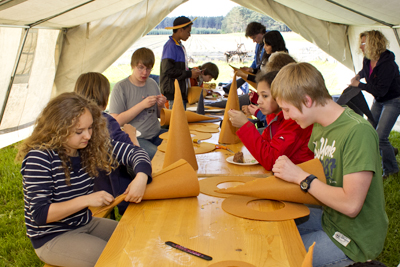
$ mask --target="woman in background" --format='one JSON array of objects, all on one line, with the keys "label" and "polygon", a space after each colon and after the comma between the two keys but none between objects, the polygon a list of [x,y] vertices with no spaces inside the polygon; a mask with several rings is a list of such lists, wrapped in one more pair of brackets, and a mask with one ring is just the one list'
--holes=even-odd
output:
[{"label": "woman in background", "polygon": [[[372,115],[376,124],[375,127],[379,137],[379,145],[382,158],[383,174],[383,178],[387,177],[391,174],[397,173],[399,170],[395,155],[394,149],[389,140],[389,135],[400,113],[400,81],[399,68],[395,61],[395,55],[391,51],[387,49],[388,45],[388,41],[380,31],[373,30],[364,32],[360,34],[360,48],[364,55],[363,64],[363,68],[356,76],[351,79],[351,86],[357,87],[368,92],[373,95],[375,99],[371,108]],[[366,83],[359,82],[361,78],[365,78]]]}]

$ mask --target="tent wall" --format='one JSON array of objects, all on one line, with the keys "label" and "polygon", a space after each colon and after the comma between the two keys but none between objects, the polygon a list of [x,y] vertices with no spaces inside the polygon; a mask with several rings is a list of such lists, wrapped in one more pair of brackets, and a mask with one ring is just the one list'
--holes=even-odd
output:
[{"label": "tent wall", "polygon": [[76,27],[68,30],[64,42],[62,55],[56,77],[56,90],[54,93],[57,95],[63,92],[72,91],[76,80],[80,74],[91,71],[102,72],[105,70],[114,62],[137,40],[146,34],[157,25],[174,9],[184,1],[180,0],[150,0],[140,2],[133,6],[125,10],[106,18]]}]

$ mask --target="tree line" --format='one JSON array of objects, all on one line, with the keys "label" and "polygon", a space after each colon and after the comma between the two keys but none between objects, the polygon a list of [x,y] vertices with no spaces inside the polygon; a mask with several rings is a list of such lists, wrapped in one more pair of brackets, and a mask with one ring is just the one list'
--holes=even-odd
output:
[{"label": "tree line", "polygon": [[[268,16],[248,9],[244,7],[234,7],[225,17],[221,16],[207,17],[198,17],[194,22],[192,28],[192,34],[218,34],[225,33],[244,32],[248,23],[255,21],[259,22],[266,26],[267,30],[277,30],[282,32],[291,31],[285,24],[274,20]],[[166,30],[165,27],[172,26],[176,17],[167,17],[151,31],[147,34],[152,35],[171,34],[171,30]],[[195,18],[189,15],[190,20]]]}]

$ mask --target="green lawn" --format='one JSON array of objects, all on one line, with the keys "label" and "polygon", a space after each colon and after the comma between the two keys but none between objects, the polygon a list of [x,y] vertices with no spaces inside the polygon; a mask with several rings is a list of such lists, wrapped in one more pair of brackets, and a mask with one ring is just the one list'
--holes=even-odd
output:
[{"label": "green lawn", "polygon": [[[0,149],[0,199],[1,203],[0,208],[0,266],[9,267],[13,267],[17,266],[24,267],[37,267],[44,265],[36,256],[29,240],[25,235],[23,207],[22,178],[19,172],[20,164],[16,164],[14,160],[16,153],[15,145]],[[400,179],[399,175],[394,175],[384,181],[384,186],[386,201],[386,209],[390,222],[384,249],[380,256],[376,259],[390,267],[398,265],[400,260],[400,215],[399,211],[400,195]],[[390,138],[392,144],[396,147],[400,148],[400,133],[396,132],[392,132]],[[398,155],[396,160],[400,161],[400,156]]]}]

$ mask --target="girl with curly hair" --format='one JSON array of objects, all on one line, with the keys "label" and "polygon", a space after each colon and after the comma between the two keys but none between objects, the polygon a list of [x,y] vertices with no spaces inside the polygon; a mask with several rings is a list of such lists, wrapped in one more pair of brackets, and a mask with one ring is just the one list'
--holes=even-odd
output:
[{"label": "girl with curly hair", "polygon": [[[357,87],[368,92],[373,95],[375,99],[371,108],[371,112],[375,123],[375,127],[379,137],[379,145],[382,158],[383,174],[383,179],[392,174],[397,173],[399,169],[395,156],[395,151],[389,140],[389,135],[400,113],[400,79],[399,68],[395,61],[395,55],[391,51],[387,49],[388,41],[380,31],[373,30],[364,32],[360,34],[360,48],[364,55],[363,68],[356,76],[351,79],[351,86]],[[366,83],[360,82],[361,78],[365,78]]]},{"label": "girl with curly hair", "polygon": [[93,192],[94,178],[99,174],[99,170],[112,171],[119,163],[133,167],[137,175],[125,192],[126,196],[125,201],[140,202],[144,193],[147,183],[151,181],[151,167],[149,158],[143,149],[124,143],[111,141],[106,125],[106,121],[96,103],[74,93],[64,93],[50,101],[37,119],[33,133],[20,147],[17,159],[23,159],[21,170],[23,177],[23,187],[25,207],[25,222],[28,236],[39,258],[48,264],[60,266],[94,266],[118,222],[109,219],[92,217],[89,206],[98,207],[110,204],[114,199],[112,195],[104,191]]}]

